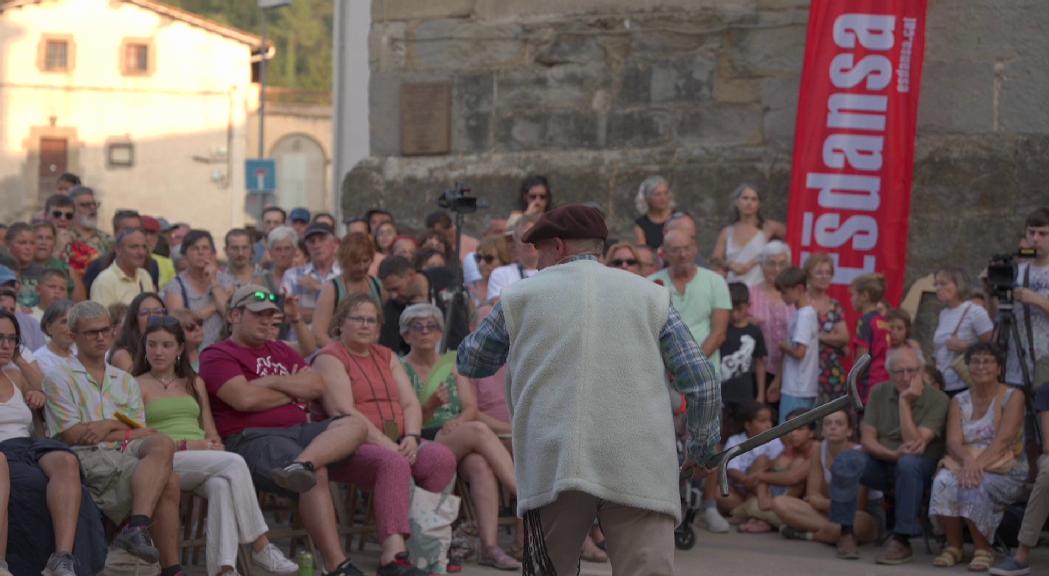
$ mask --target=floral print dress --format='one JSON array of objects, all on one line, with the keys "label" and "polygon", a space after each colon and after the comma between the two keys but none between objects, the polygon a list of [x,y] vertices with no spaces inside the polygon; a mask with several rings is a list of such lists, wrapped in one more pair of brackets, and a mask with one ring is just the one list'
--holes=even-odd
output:
[{"label": "floral print dress", "polygon": [[[819,348],[819,389],[818,403],[823,404],[844,394],[846,386],[846,376],[843,364],[843,359],[846,353],[844,348],[829,346],[821,342]],[[839,302],[834,299],[830,299],[830,305],[825,313],[819,314],[818,319],[821,334],[827,334],[833,332],[835,325],[844,319],[842,308]]]}]

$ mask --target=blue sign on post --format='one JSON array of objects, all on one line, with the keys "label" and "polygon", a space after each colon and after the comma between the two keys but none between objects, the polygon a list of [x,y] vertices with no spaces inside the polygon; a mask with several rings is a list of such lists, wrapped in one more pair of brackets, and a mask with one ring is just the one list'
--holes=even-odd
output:
[{"label": "blue sign on post", "polygon": [[276,164],[274,159],[249,159],[245,161],[246,173],[245,179],[247,192],[252,193],[272,193],[276,192]]}]

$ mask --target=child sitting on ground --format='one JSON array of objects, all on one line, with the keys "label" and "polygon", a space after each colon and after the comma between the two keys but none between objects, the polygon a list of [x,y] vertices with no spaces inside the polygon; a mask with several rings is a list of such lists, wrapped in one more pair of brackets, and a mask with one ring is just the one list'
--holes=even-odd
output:
[{"label": "child sitting on ground", "polygon": [[[733,517],[737,519],[747,518],[746,522],[738,526],[741,533],[763,533],[779,527],[783,523],[772,509],[773,497],[784,495],[799,497],[804,495],[805,483],[810,467],[809,459],[812,445],[816,442],[814,422],[795,430],[783,438],[785,449],[775,458],[760,457],[752,466],[744,480],[744,486],[753,486],[755,495],[732,511]],[[806,413],[806,409],[797,409],[788,416],[787,421]]]},{"label": "child sitting on ground", "polygon": [[901,309],[892,309],[885,316],[885,320],[888,324],[890,344],[890,349],[895,349],[903,347],[909,347],[920,353],[922,348],[919,343],[911,337],[912,323],[910,316],[907,312]]},{"label": "child sitting on ground", "polygon": [[[730,484],[730,489],[728,497],[717,493],[717,507],[724,514],[730,513],[749,498],[756,495],[756,482],[749,489],[746,485],[747,475],[757,460],[763,457],[770,461],[779,456],[785,448],[780,439],[776,439],[730,461],[727,467]],[[737,445],[748,439],[771,428],[773,424],[773,412],[770,406],[753,401],[741,403],[737,412],[737,419],[744,431],[728,438],[725,444],[725,450]]]}]

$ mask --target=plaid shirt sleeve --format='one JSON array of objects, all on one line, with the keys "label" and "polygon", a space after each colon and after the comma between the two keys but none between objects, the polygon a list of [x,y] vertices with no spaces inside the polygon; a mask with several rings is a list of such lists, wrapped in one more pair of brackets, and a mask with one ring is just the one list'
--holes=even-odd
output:
[{"label": "plaid shirt sleeve", "polygon": [[714,366],[703,354],[677,311],[671,307],[667,321],[660,333],[660,347],[664,363],[674,377],[672,386],[686,397],[686,426],[688,433],[688,454],[696,463],[704,463],[714,455],[720,434],[721,390]]},{"label": "plaid shirt sleeve", "polygon": [[510,341],[501,304],[496,304],[492,311],[476,330],[470,334],[460,343],[457,353],[457,367],[460,374],[470,378],[480,378],[494,375],[505,363],[509,353]]}]

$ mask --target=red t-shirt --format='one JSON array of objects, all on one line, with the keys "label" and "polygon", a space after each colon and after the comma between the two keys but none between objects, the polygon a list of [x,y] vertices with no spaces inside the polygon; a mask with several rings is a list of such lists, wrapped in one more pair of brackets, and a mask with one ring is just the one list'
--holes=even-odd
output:
[{"label": "red t-shirt", "polygon": [[885,367],[886,356],[891,344],[889,327],[883,316],[876,311],[872,311],[862,316],[857,323],[856,334],[853,340],[854,348],[865,347],[873,359],[866,373],[860,377],[856,384],[865,405],[873,387],[882,382],[889,380],[889,375]]},{"label": "red t-shirt", "polygon": [[199,374],[203,379],[207,388],[214,420],[220,436],[226,437],[252,427],[284,428],[307,422],[307,403],[294,403],[258,412],[240,412],[219,399],[218,392],[229,380],[241,375],[250,382],[264,376],[290,374],[294,368],[304,368],[308,365],[299,354],[282,342],[269,341],[257,348],[242,347],[228,339],[208,347],[201,353]]}]

